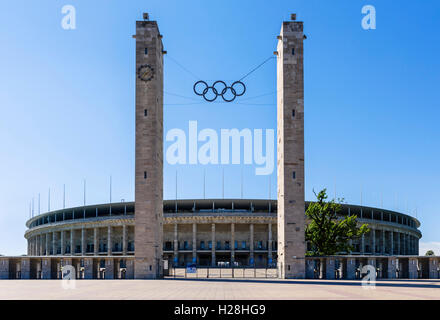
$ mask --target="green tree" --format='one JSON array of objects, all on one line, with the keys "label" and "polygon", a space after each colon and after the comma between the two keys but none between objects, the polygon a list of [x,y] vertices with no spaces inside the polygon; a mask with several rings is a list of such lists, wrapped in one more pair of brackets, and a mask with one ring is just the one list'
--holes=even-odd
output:
[{"label": "green tree", "polygon": [[310,221],[305,230],[305,239],[311,243],[311,250],[307,252],[307,255],[319,256],[336,254],[340,252],[349,252],[353,250],[353,246],[348,241],[358,239],[363,235],[370,231],[367,224],[358,225],[356,215],[338,216],[338,214],[341,210],[341,202],[344,200],[339,198],[337,203],[335,199],[330,201],[326,201],[328,197],[325,188],[317,194],[314,191],[317,201],[310,203],[306,211],[306,215]]},{"label": "green tree", "polygon": [[434,256],[434,251],[432,250],[428,250],[425,254],[425,256]]}]

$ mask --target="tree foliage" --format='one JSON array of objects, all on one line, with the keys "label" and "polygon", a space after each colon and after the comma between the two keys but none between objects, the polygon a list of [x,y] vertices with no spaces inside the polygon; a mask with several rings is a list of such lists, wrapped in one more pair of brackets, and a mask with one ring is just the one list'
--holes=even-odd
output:
[{"label": "tree foliage", "polygon": [[305,234],[306,241],[310,241],[311,249],[307,253],[307,255],[319,256],[332,255],[342,252],[348,252],[353,251],[354,247],[350,244],[350,240],[355,240],[359,238],[370,231],[367,224],[358,225],[356,215],[337,216],[341,209],[341,203],[344,199],[338,199],[338,203],[334,198],[330,201],[326,201],[328,197],[325,188],[317,194],[314,191],[317,201],[310,203],[306,211],[306,215],[310,221],[306,227]]},{"label": "tree foliage", "polygon": [[434,251],[432,250],[428,250],[425,255],[426,256],[434,256]]}]

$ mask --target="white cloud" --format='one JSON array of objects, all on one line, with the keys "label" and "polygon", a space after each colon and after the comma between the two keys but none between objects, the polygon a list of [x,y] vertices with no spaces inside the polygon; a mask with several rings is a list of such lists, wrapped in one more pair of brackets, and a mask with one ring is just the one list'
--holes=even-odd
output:
[{"label": "white cloud", "polygon": [[436,256],[440,256],[440,242],[419,242],[419,255],[425,255],[425,253],[429,250],[433,250]]}]

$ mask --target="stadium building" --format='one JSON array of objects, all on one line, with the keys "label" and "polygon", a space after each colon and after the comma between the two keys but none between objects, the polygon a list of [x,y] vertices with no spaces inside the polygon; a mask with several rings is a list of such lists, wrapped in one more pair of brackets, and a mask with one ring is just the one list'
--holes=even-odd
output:
[{"label": "stadium building", "polygon": [[[272,267],[277,259],[277,200],[214,199],[206,200],[165,200],[163,208],[163,240],[162,247],[164,259],[169,266],[183,267],[193,262],[199,266]],[[126,256],[134,255],[135,249],[135,207],[134,202],[116,203],[72,208],[53,211],[32,218],[26,222],[28,229],[25,234],[28,244],[28,256]],[[357,255],[418,255],[418,244],[421,234],[418,228],[420,224],[416,218],[398,212],[362,206],[343,204],[340,215],[357,215],[359,223],[367,223],[372,231],[353,243],[355,250],[348,254]]]},{"label": "stadium building", "polygon": [[241,269],[244,277],[246,268],[253,269],[256,276],[256,268],[275,270],[275,276],[281,278],[334,278],[359,279],[364,265],[377,266],[377,276],[383,278],[439,278],[440,257],[418,257],[418,242],[421,237],[419,220],[399,212],[363,206],[343,204],[341,215],[357,215],[359,223],[367,223],[372,231],[354,243],[354,251],[330,257],[306,257],[307,244],[305,240],[306,210],[308,204],[304,195],[304,91],[303,56],[303,24],[292,14],[291,21],[283,21],[276,51],[277,69],[277,200],[243,199],[163,200],[163,57],[165,53],[157,22],[148,20],[148,14],[144,14],[144,19],[136,22],[136,92],[135,201],[76,207],[48,212],[31,218],[27,222],[25,236],[28,242],[27,255],[16,257],[0,257],[0,279],[62,279],[70,267],[74,267],[75,277],[82,279],[113,278],[142,279],[161,278],[177,268],[193,265],[206,270],[227,268],[232,270]]}]

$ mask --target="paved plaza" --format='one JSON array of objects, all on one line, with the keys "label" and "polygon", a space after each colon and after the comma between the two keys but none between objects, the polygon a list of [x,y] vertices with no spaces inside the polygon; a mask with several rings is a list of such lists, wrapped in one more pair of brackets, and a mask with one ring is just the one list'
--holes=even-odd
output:
[{"label": "paved plaza", "polygon": [[269,279],[164,279],[162,280],[76,280],[76,289],[64,289],[61,280],[0,280],[0,299],[47,299],[51,300],[60,299],[113,299],[117,300],[126,299],[166,300],[170,299],[203,300],[220,300],[224,299],[233,300],[238,299],[253,300],[304,299],[311,300],[316,299],[339,300],[388,299],[392,300],[401,299],[435,299],[440,300],[440,280],[397,280],[377,281],[375,289],[363,289],[360,281],[338,280],[291,280]]}]

